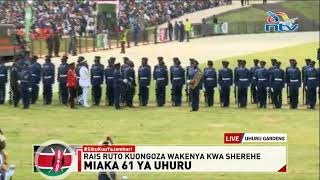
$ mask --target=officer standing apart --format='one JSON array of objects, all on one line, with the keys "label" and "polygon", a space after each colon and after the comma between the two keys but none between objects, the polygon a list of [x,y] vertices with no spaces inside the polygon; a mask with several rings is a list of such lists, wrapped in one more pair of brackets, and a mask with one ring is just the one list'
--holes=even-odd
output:
[{"label": "officer standing apart", "polygon": [[113,83],[113,90],[114,100],[114,104],[116,109],[120,109],[120,94],[123,81],[123,77],[121,72],[120,69],[120,63],[118,63],[114,65],[114,69],[113,78],[114,76]]},{"label": "officer standing apart", "polygon": [[5,102],[6,89],[6,85],[8,78],[7,79],[8,74],[8,70],[6,66],[4,64],[4,60],[3,62],[0,58],[0,105],[4,104]]},{"label": "officer standing apart", "polygon": [[250,71],[245,67],[246,65],[246,61],[244,60],[242,60],[240,64],[240,67],[236,70],[235,77],[235,85],[238,87],[237,92],[238,103],[238,107],[245,108],[247,107],[247,96],[248,88],[250,85],[250,80],[249,82],[250,75]]},{"label": "officer standing apart", "polygon": [[54,84],[55,71],[55,67],[53,63],[51,63],[51,58],[50,56],[46,56],[45,58],[45,62],[43,65],[42,77],[43,85],[43,96],[44,104],[46,105],[50,105],[52,102],[52,84]]},{"label": "officer standing apart", "polygon": [[163,59],[163,57],[158,57],[158,66],[157,64],[154,68],[153,74],[153,78],[156,82],[156,98],[157,104],[160,108],[161,107],[165,104],[166,98],[166,87],[168,84],[168,72],[167,67],[164,62]]},{"label": "officer standing apart", "polygon": [[172,97],[172,105],[175,106],[181,106],[182,102],[182,90],[183,86],[185,83],[185,70],[181,67],[180,62],[180,60],[176,57],[174,58],[173,59],[174,65],[170,67],[170,79],[172,87],[172,93],[171,91]]},{"label": "officer standing apart", "polygon": [[266,108],[267,106],[267,92],[269,85],[269,72],[265,67],[266,62],[264,61],[260,61],[260,68],[256,70],[255,76],[257,81],[256,87],[258,95],[259,106],[257,107],[262,108]]},{"label": "officer standing apart", "polygon": [[191,22],[187,19],[186,18],[185,29],[185,30],[187,38],[187,42],[189,42],[190,38],[192,26]]},{"label": "officer standing apart", "polygon": [[30,71],[27,63],[24,64],[23,69],[20,74],[20,90],[22,98],[23,104],[23,109],[28,109],[30,104],[30,94],[32,89],[31,87],[32,75]]},{"label": "officer standing apart", "polygon": [[61,63],[59,67],[58,68],[58,73],[57,80],[59,83],[59,100],[61,104],[67,105],[68,100],[68,96],[67,79],[68,68],[68,64],[67,62],[68,58],[67,56],[63,56],[61,59]]},{"label": "officer standing apart", "polygon": [[82,105],[87,108],[88,107],[90,107],[88,103],[88,96],[90,85],[90,76],[87,61],[83,59],[80,63],[81,65],[79,72],[80,76],[79,81],[79,86],[81,87],[82,91],[82,99],[81,97],[80,102],[82,102]]},{"label": "officer standing apart", "polygon": [[92,96],[94,103],[95,106],[99,106],[101,100],[102,90],[101,85],[103,84],[104,74],[104,67],[100,62],[101,57],[99,56],[95,56],[94,63],[91,68],[91,76],[92,92]]},{"label": "officer standing apart", "polygon": [[127,38],[128,34],[127,30],[123,30],[121,34],[120,40],[121,46],[121,52],[119,53],[125,54],[125,46],[127,42]]},{"label": "officer standing apart", "polygon": [[214,90],[217,86],[217,73],[215,69],[214,67],[213,69],[213,61],[208,61],[207,65],[209,66],[204,69],[203,83],[204,81],[205,94],[206,102],[208,106],[209,107],[213,106],[214,102]]},{"label": "officer standing apart", "polygon": [[112,106],[114,105],[114,94],[113,90],[114,90],[113,84],[114,76],[114,65],[115,59],[114,57],[110,57],[108,61],[108,65],[105,70],[105,74],[106,90],[106,95],[107,105]]},{"label": "officer standing apart", "polygon": [[255,104],[258,102],[258,98],[256,88],[256,84],[257,80],[256,82],[255,72],[258,68],[259,70],[259,61],[258,59],[254,59],[254,61],[253,59],[254,65],[255,66],[251,67],[250,72],[250,76],[251,88],[250,86],[251,92],[251,96],[252,100],[251,100],[252,102],[250,103]]},{"label": "officer standing apart", "polygon": [[280,109],[282,106],[282,89],[284,88],[285,78],[285,71],[280,68],[281,62],[276,62],[274,69],[270,73],[270,88],[272,95],[272,100],[275,109]]},{"label": "officer standing apart", "polygon": [[223,68],[219,70],[218,77],[218,81],[220,88],[220,103],[222,107],[229,107],[230,101],[230,87],[232,86],[233,82],[233,73],[231,69],[229,67],[228,69],[229,62],[227,61],[222,61]]},{"label": "officer standing apart", "polygon": [[293,59],[292,62],[292,66],[289,70],[288,68],[288,73],[287,78],[288,76],[287,82],[289,87],[290,101],[290,108],[293,109],[297,109],[298,105],[299,93],[299,89],[301,86],[301,72],[297,66],[297,63],[295,59]]},{"label": "officer standing apart", "polygon": [[317,96],[316,90],[319,85],[319,73],[317,69],[315,67],[315,61],[311,61],[309,67],[305,72],[305,78],[304,82],[306,83],[305,87],[307,92],[307,104],[309,109],[314,109],[315,107]]},{"label": "officer standing apart", "polygon": [[191,112],[198,111],[199,109],[199,98],[200,90],[202,90],[203,83],[202,82],[202,77],[198,77],[201,79],[197,79],[198,73],[202,73],[200,69],[198,67],[198,63],[195,59],[192,64],[193,70],[189,75],[191,80],[190,82],[190,79],[188,83],[193,84],[192,86],[190,85],[191,104],[192,107]]},{"label": "officer standing apart", "polygon": [[41,78],[41,67],[40,63],[37,62],[38,57],[34,55],[30,62],[30,70],[32,74],[32,78],[31,89],[32,87],[31,96],[31,104],[35,104],[38,99],[39,93],[39,86]]},{"label": "officer standing apart", "polygon": [[151,67],[146,63],[148,63],[148,59],[145,57],[143,57],[142,60],[142,64],[139,68],[138,72],[139,88],[139,99],[140,105],[145,106],[147,106],[149,97],[149,89],[151,78]]}]

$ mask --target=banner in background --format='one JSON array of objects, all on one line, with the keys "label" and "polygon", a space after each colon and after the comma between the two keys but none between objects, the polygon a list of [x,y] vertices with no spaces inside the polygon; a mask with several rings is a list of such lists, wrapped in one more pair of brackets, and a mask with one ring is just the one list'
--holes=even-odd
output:
[{"label": "banner in background", "polygon": [[26,42],[30,42],[30,35],[29,37],[31,27],[32,25],[32,10],[31,5],[29,6],[25,9],[25,18],[24,23],[25,29],[24,38]]}]

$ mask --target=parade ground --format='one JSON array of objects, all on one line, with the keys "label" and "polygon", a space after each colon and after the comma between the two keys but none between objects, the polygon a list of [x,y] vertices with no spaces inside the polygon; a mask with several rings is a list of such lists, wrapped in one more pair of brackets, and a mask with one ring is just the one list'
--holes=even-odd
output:
[{"label": "parade ground", "polygon": [[[212,173],[208,174],[196,173],[163,173],[159,174],[127,173],[119,173],[119,179],[125,174],[129,180],[133,179],[138,180],[144,179],[159,180],[170,179],[174,180],[185,179],[223,179],[228,180],[237,179],[318,179],[319,175],[319,105],[316,106],[316,110],[309,110],[300,103],[299,110],[290,110],[287,105],[285,88],[283,92],[284,109],[276,110],[269,104],[267,109],[257,109],[255,105],[250,105],[245,109],[238,109],[234,103],[233,88],[231,94],[231,108],[220,108],[218,101],[218,91],[215,92],[215,106],[210,108],[205,107],[203,93],[200,98],[200,112],[191,113],[184,94],[182,107],[172,107],[170,100],[170,87],[167,87],[167,102],[165,107],[156,107],[154,88],[153,84],[150,88],[150,103],[148,107],[138,107],[138,96],[135,96],[135,108],[125,108],[119,111],[114,108],[102,105],[99,107],[81,108],[73,110],[58,103],[58,95],[54,94],[55,101],[53,105],[47,106],[41,104],[42,100],[28,109],[14,108],[8,105],[1,107],[0,114],[1,127],[4,128],[7,139],[7,151],[10,156],[9,162],[16,165],[16,171],[14,179],[42,179],[40,175],[32,172],[32,144],[39,144],[52,139],[58,139],[70,144],[96,144],[108,135],[112,136],[115,144],[154,145],[222,145],[224,132],[288,133],[288,139],[288,157],[288,172],[283,174],[269,173],[228,173]],[[221,60],[226,59],[230,61],[230,66],[233,68],[238,58],[247,60],[247,67],[252,67],[252,59],[256,58],[267,61],[267,68],[270,64],[270,58],[274,57],[282,62],[282,68],[287,67],[289,58],[297,58],[299,68],[303,66],[305,58],[316,59],[316,50],[319,46],[319,32],[300,33],[264,34],[237,36],[220,36],[193,40],[189,43],[171,43],[156,45],[134,47],[129,49],[126,55],[135,62],[135,67],[140,66],[140,58],[145,56],[149,58],[150,65],[155,65],[157,56],[164,56],[167,66],[172,66],[171,58],[177,56],[182,60],[183,66],[187,65],[188,58],[192,57],[197,59],[204,68],[206,60],[213,59],[215,69],[221,69]],[[82,55],[91,63],[95,55],[100,55],[104,65],[110,56],[116,56],[118,61],[122,62],[119,48],[114,50],[91,53]],[[67,179],[81,180],[97,179],[97,174],[71,174]],[[54,63],[59,64],[59,59],[53,59]],[[77,57],[70,57],[71,61]],[[103,92],[103,103],[105,97]]]}]

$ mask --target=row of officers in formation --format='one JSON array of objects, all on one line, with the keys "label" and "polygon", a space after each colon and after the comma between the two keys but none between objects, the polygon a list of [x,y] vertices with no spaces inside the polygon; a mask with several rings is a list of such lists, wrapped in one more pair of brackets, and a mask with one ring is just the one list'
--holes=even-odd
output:
[{"label": "row of officers in formation", "polygon": [[[250,88],[251,98],[251,103],[256,104],[258,108],[266,108],[268,103],[272,104],[274,108],[282,108],[282,94],[283,88],[287,87],[287,99],[291,109],[296,109],[298,106],[299,94],[299,88],[303,87],[303,100],[307,107],[313,109],[315,108],[317,96],[317,88],[319,85],[319,69],[315,68],[315,62],[310,59],[306,59],[306,65],[300,70],[295,59],[290,59],[290,66],[283,70],[280,62],[275,59],[271,59],[272,67],[266,68],[266,61],[253,60],[254,66],[248,69],[245,60],[238,60],[238,66],[233,70],[229,68],[229,61],[222,61],[222,69],[216,70],[213,66],[213,62],[208,60],[207,67],[202,71],[198,66],[198,62],[194,59],[190,59],[190,64],[185,70],[181,65],[179,58],[173,58],[173,65],[168,69],[164,61],[163,57],[158,57],[158,63],[152,71],[147,58],[142,58],[141,65],[138,70],[137,84],[134,63],[128,58],[124,56],[122,65],[115,63],[116,59],[112,57],[108,60],[108,64],[106,68],[101,64],[99,55],[95,57],[94,62],[89,72],[88,64],[82,56],[78,57],[77,65],[74,63],[67,64],[68,56],[63,56],[56,76],[56,69],[49,56],[46,56],[43,66],[37,62],[37,55],[30,58],[21,57],[16,59],[10,69],[10,94],[12,94],[12,101],[14,106],[17,107],[20,99],[22,99],[24,108],[28,108],[30,103],[34,104],[38,101],[39,87],[41,80],[43,85],[43,98],[44,104],[48,105],[52,103],[52,87],[55,82],[55,76],[59,84],[59,97],[60,103],[67,105],[69,100],[74,108],[73,98],[78,97],[78,101],[82,103],[85,107],[88,107],[87,97],[89,87],[92,87],[92,100],[94,105],[100,105],[102,94],[102,85],[105,80],[106,86],[106,103],[110,106],[115,106],[117,110],[122,106],[133,107],[133,99],[136,92],[136,87],[138,83],[139,106],[147,106],[149,99],[149,88],[152,78],[155,82],[156,102],[158,106],[164,106],[166,102],[166,88],[171,82],[171,96],[172,106],[182,106],[182,99],[183,89],[185,86],[187,101],[192,107],[192,111],[198,111],[199,107],[199,98],[201,90],[204,90],[205,101],[207,106],[213,106],[215,89],[218,87],[221,107],[228,107],[230,103],[230,93],[233,85],[235,100],[239,107],[243,108],[247,106],[248,92]],[[8,78],[8,69],[4,64],[0,64],[0,104],[4,104],[5,100],[5,91]],[[73,77],[68,77],[70,68],[74,70],[76,78],[77,84],[76,90],[71,92],[67,82]]]}]

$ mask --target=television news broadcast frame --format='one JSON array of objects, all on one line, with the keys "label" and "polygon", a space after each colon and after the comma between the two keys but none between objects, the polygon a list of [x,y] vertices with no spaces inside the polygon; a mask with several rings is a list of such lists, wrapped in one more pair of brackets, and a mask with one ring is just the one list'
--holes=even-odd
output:
[{"label": "television news broadcast frame", "polygon": [[274,1],[266,0],[162,1],[122,0],[16,1],[0,0],[0,180],[25,179],[66,179],[70,180],[93,179],[103,180],[210,179],[319,179],[319,112],[320,93],[319,0],[302,0]]}]

